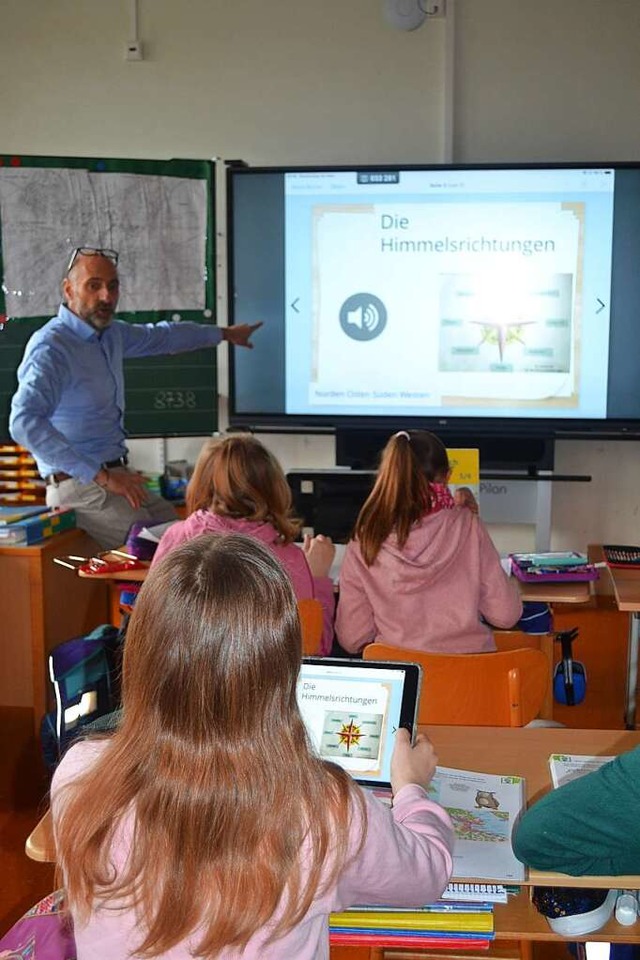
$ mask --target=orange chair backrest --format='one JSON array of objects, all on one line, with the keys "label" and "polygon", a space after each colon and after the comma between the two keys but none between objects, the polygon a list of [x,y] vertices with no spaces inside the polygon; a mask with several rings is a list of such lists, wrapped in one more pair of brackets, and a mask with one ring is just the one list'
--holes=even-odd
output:
[{"label": "orange chair backrest", "polygon": [[375,643],[364,648],[364,659],[417,662],[423,667],[423,675],[418,720],[422,724],[436,724],[491,726],[524,726],[538,715],[550,680],[549,666],[545,655],[538,650],[524,649],[489,653],[452,655],[414,651]]},{"label": "orange chair backrest", "polygon": [[301,626],[303,655],[309,656],[318,655],[320,651],[323,628],[323,609],[320,600],[310,598],[298,600],[298,609]]},{"label": "orange chair backrest", "polygon": [[542,640],[553,636],[547,633],[543,634],[531,634],[515,630],[500,630],[494,629],[493,633],[497,651],[511,650],[525,648],[540,650]]}]

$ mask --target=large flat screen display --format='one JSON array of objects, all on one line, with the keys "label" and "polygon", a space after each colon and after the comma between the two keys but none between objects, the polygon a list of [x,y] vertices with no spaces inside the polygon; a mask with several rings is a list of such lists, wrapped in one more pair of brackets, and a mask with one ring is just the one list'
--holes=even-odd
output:
[{"label": "large flat screen display", "polygon": [[231,425],[299,427],[407,424],[441,430],[466,428],[561,433],[585,430],[622,433],[640,428],[640,164],[586,166],[436,167],[309,169],[238,168],[229,170],[230,323],[265,320],[252,351],[233,351],[231,374]]}]

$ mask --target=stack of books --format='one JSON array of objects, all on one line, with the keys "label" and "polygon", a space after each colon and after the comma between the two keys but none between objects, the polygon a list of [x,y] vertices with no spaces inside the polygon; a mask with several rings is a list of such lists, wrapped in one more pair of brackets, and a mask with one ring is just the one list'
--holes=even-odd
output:
[{"label": "stack of books", "polygon": [[573,551],[567,552],[556,552],[521,554],[511,554],[512,573],[520,580],[526,582],[547,582],[586,581],[598,579],[598,572],[595,566],[588,562],[588,558],[583,554]]},{"label": "stack of books", "polygon": [[468,950],[488,949],[490,941],[494,940],[494,919],[492,903],[486,902],[466,902],[447,900],[442,900],[420,908],[408,909],[385,907],[357,907],[347,911],[330,915],[330,945],[420,948]]},{"label": "stack of books", "polygon": [[[513,826],[525,806],[525,781],[521,776],[488,774],[438,766],[428,788],[430,798],[444,807],[451,819],[454,830],[453,873],[456,880],[449,885],[436,903],[413,909],[364,906],[329,915],[330,944],[341,945],[423,949],[486,950],[494,938],[493,903],[506,903],[508,894],[517,892],[517,885],[525,879],[525,867],[515,857],[511,843]],[[473,880],[484,876],[484,883]]]},{"label": "stack of books", "polygon": [[65,530],[72,529],[76,527],[76,520],[75,511],[71,509],[49,510],[43,505],[35,506],[18,505],[14,506],[0,506],[0,546],[28,546],[46,539]]}]

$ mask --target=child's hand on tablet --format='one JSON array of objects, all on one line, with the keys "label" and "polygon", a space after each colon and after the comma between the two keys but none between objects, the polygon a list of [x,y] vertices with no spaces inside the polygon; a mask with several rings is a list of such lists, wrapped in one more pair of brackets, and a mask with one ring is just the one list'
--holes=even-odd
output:
[{"label": "child's hand on tablet", "polygon": [[394,748],[391,763],[391,779],[392,791],[394,795],[404,786],[408,784],[417,784],[426,788],[434,775],[437,759],[433,746],[425,734],[419,733],[416,738],[415,744],[411,744],[410,735],[406,729],[400,728],[396,733]]}]

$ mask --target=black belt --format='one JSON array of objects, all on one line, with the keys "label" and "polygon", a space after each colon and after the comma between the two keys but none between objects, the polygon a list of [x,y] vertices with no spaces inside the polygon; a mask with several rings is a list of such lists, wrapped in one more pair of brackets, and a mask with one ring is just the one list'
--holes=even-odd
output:
[{"label": "black belt", "polygon": [[[57,484],[68,479],[72,479],[72,476],[65,472],[60,471],[46,476],[46,484]],[[119,467],[128,465],[128,458],[125,454],[125,456],[109,461],[102,463],[100,467],[108,469]]]},{"label": "black belt", "polygon": [[50,474],[46,477],[46,481],[47,485],[53,484],[57,484],[63,481],[68,479],[72,479],[71,475],[64,472],[58,472]]}]

